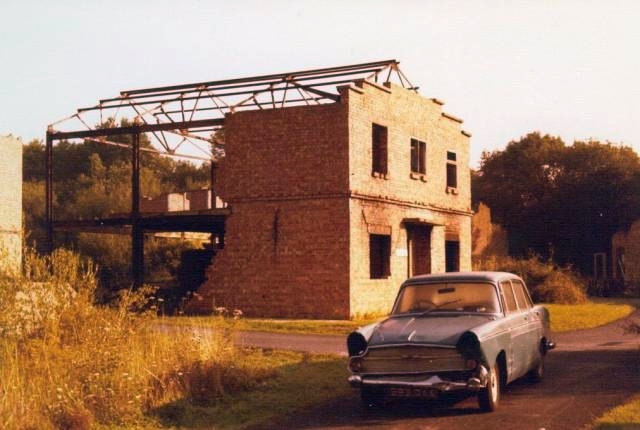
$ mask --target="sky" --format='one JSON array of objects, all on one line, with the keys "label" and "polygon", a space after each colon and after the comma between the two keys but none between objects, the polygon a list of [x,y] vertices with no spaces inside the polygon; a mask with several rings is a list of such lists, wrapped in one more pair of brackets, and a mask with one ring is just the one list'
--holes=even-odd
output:
[{"label": "sky", "polygon": [[1,0],[0,11],[0,134],[14,134],[26,142],[44,138],[47,125],[73,114],[77,108],[95,105],[101,99],[116,96],[123,90],[269,74],[392,59],[400,60],[400,68],[423,96],[445,101],[444,111],[464,120],[463,129],[471,134],[471,167],[477,167],[483,151],[495,151],[533,131],[561,137],[567,144],[592,138],[640,149],[640,70],[640,2],[629,0],[535,0],[529,1],[465,0],[295,0],[179,0]]}]

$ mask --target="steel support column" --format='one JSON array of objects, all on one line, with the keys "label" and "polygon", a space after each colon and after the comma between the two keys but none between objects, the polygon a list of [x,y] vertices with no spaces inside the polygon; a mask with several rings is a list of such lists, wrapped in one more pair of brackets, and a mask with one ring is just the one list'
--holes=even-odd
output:
[{"label": "steel support column", "polygon": [[132,247],[131,262],[132,267],[133,287],[138,288],[142,286],[144,282],[144,232],[141,224],[140,215],[140,130],[132,132],[132,160],[131,195],[131,208],[132,230],[131,243]]},{"label": "steel support column", "polygon": [[53,251],[53,139],[50,132],[48,130],[46,134],[45,157],[46,182],[45,197],[45,211],[46,235],[45,252],[49,253]]},{"label": "steel support column", "polygon": [[[217,196],[217,170],[218,166],[217,161],[212,159],[210,169],[210,178],[211,200],[211,208],[216,210]],[[211,235],[211,243],[215,248],[217,238],[219,248],[224,248],[224,240],[225,242],[224,232],[220,233]]]},{"label": "steel support column", "polygon": [[211,160],[210,173],[210,181],[211,197],[211,201],[212,209],[215,209],[216,199],[217,171],[217,163],[215,160]]},{"label": "steel support column", "polygon": [[[216,192],[217,186],[218,162],[215,160],[211,160],[211,175],[209,187],[211,188],[211,210],[216,208],[217,193]],[[224,231],[223,233],[211,234],[211,246],[215,248],[217,243],[220,248],[224,248]]]}]

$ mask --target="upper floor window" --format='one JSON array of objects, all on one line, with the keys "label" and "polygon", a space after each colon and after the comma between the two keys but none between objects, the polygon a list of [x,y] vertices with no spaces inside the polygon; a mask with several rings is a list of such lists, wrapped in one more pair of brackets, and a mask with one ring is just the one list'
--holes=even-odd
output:
[{"label": "upper floor window", "polygon": [[372,174],[377,175],[386,175],[388,172],[388,160],[387,128],[377,124],[372,124]]},{"label": "upper floor window", "polygon": [[415,139],[411,139],[410,143],[411,145],[411,172],[416,173],[422,174],[426,174],[426,143],[422,141]]},{"label": "upper floor window", "polygon": [[452,188],[457,188],[457,155],[455,152],[447,151],[446,177],[446,183],[447,189]]}]

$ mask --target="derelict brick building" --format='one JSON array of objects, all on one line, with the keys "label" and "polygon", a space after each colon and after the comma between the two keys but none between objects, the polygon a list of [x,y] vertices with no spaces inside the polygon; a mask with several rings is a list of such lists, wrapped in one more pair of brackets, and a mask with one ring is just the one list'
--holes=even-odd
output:
[{"label": "derelict brick building", "polygon": [[400,283],[409,275],[471,269],[471,212],[469,157],[469,135],[461,129],[461,120],[442,112],[442,101],[422,97],[412,90],[391,84],[379,85],[364,79],[339,88],[340,100],[332,104],[237,112],[225,117],[226,155],[221,164],[218,191],[233,210],[226,223],[226,246],[214,259],[207,272],[207,279],[189,308],[198,311],[209,311],[214,307],[240,309],[247,315],[274,317],[346,318],[356,314],[389,310]]},{"label": "derelict brick building", "polygon": [[[134,287],[144,284],[144,232],[157,231],[210,233],[216,255],[206,272],[207,279],[187,307],[187,311],[210,312],[216,307],[239,309],[252,316],[344,318],[361,313],[388,311],[400,283],[409,275],[471,269],[471,217],[469,157],[469,135],[462,131],[460,120],[443,112],[440,100],[421,97],[399,69],[396,59],[368,63],[251,77],[121,91],[117,97],[107,98],[49,126],[46,137],[46,215],[49,246],[53,245],[53,229],[85,229],[92,231],[109,228],[130,231]],[[53,211],[53,143],[62,140],[81,139],[128,148],[131,152],[131,213],[90,220],[56,220]],[[210,206],[197,209],[183,199],[181,210],[145,214],[140,185],[141,150],[141,135],[147,135],[155,152],[198,159],[211,164]],[[130,135],[130,145],[109,140],[118,135]],[[109,127],[90,127],[101,122],[110,117]],[[213,205],[221,198],[227,203]],[[193,155],[205,152],[204,159]]]}]

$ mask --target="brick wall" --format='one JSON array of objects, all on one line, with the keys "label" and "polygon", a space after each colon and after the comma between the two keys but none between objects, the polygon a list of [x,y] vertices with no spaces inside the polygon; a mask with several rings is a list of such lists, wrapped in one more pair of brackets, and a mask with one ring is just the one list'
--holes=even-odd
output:
[{"label": "brick wall", "polygon": [[226,157],[220,165],[218,189],[221,196],[233,209],[227,221],[225,249],[219,252],[207,273],[208,280],[199,292],[200,297],[190,303],[191,310],[205,311],[214,306],[240,309],[247,315],[272,317],[345,318],[349,316],[349,215],[347,185],[348,148],[345,111],[340,104],[312,107],[298,107],[266,111],[240,112],[227,117],[225,127]]},{"label": "brick wall", "polygon": [[[460,122],[442,114],[442,102],[432,100],[393,85],[389,88],[370,84],[365,81],[361,87],[344,88],[341,93],[349,106],[350,131],[350,187],[353,193],[371,196],[380,196],[384,199],[421,205],[449,211],[457,211],[467,214],[471,214],[471,201],[469,159],[469,137],[462,132]],[[371,128],[372,122],[388,127],[388,164],[389,174],[387,179],[371,178]],[[412,138],[426,142],[426,176],[411,175],[410,162],[410,142]],[[458,178],[457,195],[447,191],[446,182],[447,150],[457,154]]]},{"label": "brick wall", "polygon": [[[240,309],[247,315],[274,317],[346,318],[356,314],[388,311],[400,283],[411,273],[407,226],[415,224],[428,227],[429,270],[434,273],[445,271],[445,241],[456,240],[460,246],[460,270],[471,270],[471,226],[469,154],[469,136],[460,130],[461,121],[442,113],[442,104],[395,86],[383,87],[363,83],[341,89],[341,101],[336,104],[241,112],[228,115],[225,124],[226,156],[219,166],[219,194],[233,209],[226,225],[226,246],[215,258],[207,273],[207,280],[190,306],[192,311],[208,311],[214,306]],[[381,279],[371,279],[369,248],[370,234],[391,235],[390,275]],[[373,123],[388,127],[388,176],[372,177],[372,127]],[[411,175],[410,144],[412,138],[427,142],[426,175]],[[457,188],[451,189],[446,186],[447,151],[455,152],[457,160]]]},{"label": "brick wall", "polygon": [[211,189],[201,189],[199,190],[191,190],[186,192],[189,203],[190,210],[203,210],[212,208]]},{"label": "brick wall", "polygon": [[233,204],[233,213],[227,220],[227,239],[225,248],[217,254],[206,274],[208,281],[199,291],[201,297],[191,303],[191,310],[206,311],[215,306],[241,310],[247,316],[306,318],[347,318],[349,314],[348,235],[343,234],[348,228],[348,211],[345,199],[304,201],[298,200]]},{"label": "brick wall", "polygon": [[491,256],[508,256],[508,239],[506,231],[499,225],[492,223],[490,207],[489,209],[485,204],[481,203],[473,217],[472,222],[473,245],[472,250],[472,255],[475,261]]},{"label": "brick wall", "polygon": [[140,212],[161,212],[184,211],[190,210],[190,201],[187,193],[166,193],[154,198],[143,197],[140,202]]},{"label": "brick wall", "polygon": [[21,263],[22,253],[22,142],[18,139],[10,136],[0,136],[0,185],[0,200],[2,204],[0,208],[0,265],[12,269],[18,269]]},{"label": "brick wall", "polygon": [[348,151],[346,111],[340,103],[316,106],[240,112],[227,116],[225,121],[226,155],[224,162],[220,163],[218,189],[221,198],[231,204],[238,201],[324,196],[345,193],[348,188]]},{"label": "brick wall", "polygon": [[[471,270],[471,213],[469,155],[469,136],[461,131],[459,120],[443,115],[441,102],[424,98],[414,93],[395,86],[383,87],[364,82],[358,86],[345,87],[342,91],[343,99],[348,103],[350,124],[350,186],[353,197],[350,210],[351,224],[350,234],[351,240],[351,314],[389,311],[401,282],[412,274],[410,268],[411,248],[408,243],[407,224],[415,223],[430,230],[430,255],[427,264],[431,273],[445,272],[445,240],[457,240],[460,245],[460,270]],[[368,248],[369,234],[386,226],[391,233],[391,275],[384,279],[370,279]],[[388,176],[373,178],[371,170],[371,136],[373,123],[388,127]],[[411,174],[410,155],[411,138],[426,142],[426,175]],[[456,152],[458,187],[454,192],[446,187],[446,171],[447,151]]]},{"label": "brick wall", "polygon": [[640,284],[640,245],[640,221],[635,221],[627,231],[621,231],[614,234],[612,238],[611,261],[606,264],[611,265],[608,268],[614,279],[622,280],[622,275],[620,272],[620,264],[622,261],[624,268],[624,276],[625,280],[636,284]]}]

